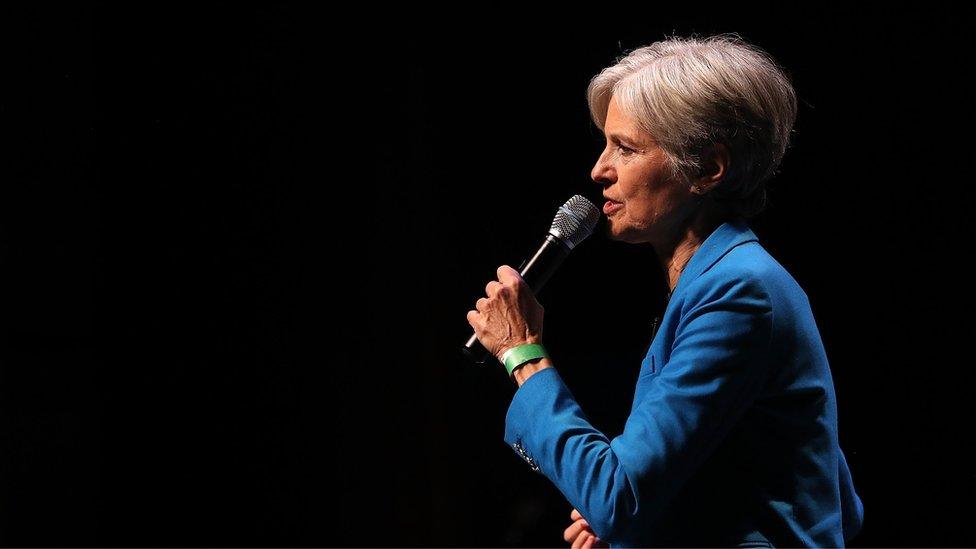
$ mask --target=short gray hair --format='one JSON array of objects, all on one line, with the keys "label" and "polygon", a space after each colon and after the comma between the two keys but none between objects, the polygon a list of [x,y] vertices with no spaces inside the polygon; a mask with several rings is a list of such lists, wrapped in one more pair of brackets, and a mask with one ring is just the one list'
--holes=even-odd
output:
[{"label": "short gray hair", "polygon": [[587,92],[591,117],[602,131],[612,95],[624,114],[634,119],[641,129],[652,136],[667,155],[673,175],[687,183],[702,173],[704,157],[711,145],[722,142],[729,150],[730,164],[725,178],[709,195],[727,208],[729,215],[746,218],[757,215],[766,205],[766,182],[776,171],[788,146],[797,110],[796,95],[789,79],[769,55],[735,35],[720,35],[704,38],[670,38],[636,49],[617,59],[615,64],[604,69],[590,81]]}]

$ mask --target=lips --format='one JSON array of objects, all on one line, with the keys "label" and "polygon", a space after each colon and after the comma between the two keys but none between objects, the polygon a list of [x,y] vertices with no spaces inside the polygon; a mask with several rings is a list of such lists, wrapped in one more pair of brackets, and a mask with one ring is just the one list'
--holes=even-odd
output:
[{"label": "lips", "polygon": [[605,215],[609,215],[613,213],[622,208],[623,204],[612,200],[608,200],[603,206],[603,212]]}]

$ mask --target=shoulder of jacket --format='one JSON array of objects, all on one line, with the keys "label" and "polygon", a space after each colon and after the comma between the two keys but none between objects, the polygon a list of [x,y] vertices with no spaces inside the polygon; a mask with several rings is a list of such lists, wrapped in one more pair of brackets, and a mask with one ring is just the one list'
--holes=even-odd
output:
[{"label": "shoulder of jacket", "polygon": [[779,275],[782,268],[765,250],[758,242],[752,241],[738,245],[729,250],[717,261],[688,283],[687,292],[688,298],[715,296],[715,294],[768,294],[767,287]]}]

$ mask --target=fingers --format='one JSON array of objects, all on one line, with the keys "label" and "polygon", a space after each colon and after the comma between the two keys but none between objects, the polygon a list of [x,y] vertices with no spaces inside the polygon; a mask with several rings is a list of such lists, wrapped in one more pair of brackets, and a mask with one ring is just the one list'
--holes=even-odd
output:
[{"label": "fingers", "polygon": [[[593,533],[589,530],[581,532],[576,541],[582,540],[579,546],[582,549],[587,549],[609,547],[604,543]],[[575,541],[573,547],[576,547]]]},{"label": "fingers", "polygon": [[489,299],[485,298],[481,298],[477,300],[476,305],[476,310],[479,312],[484,312],[488,303],[489,303]]},{"label": "fingers", "polygon": [[567,542],[572,542],[578,538],[581,533],[588,530],[589,526],[585,520],[577,520],[564,530],[564,540]]},{"label": "fingers", "polygon": [[485,290],[486,294],[489,298],[494,297],[495,295],[503,286],[501,283],[495,280],[491,280],[487,285]]},{"label": "fingers", "polygon": [[606,547],[591,529],[588,523],[577,509],[573,508],[570,514],[570,518],[574,521],[564,532],[564,541],[572,543],[571,547],[575,549],[591,549],[595,547]]},{"label": "fingers", "polygon": [[590,535],[585,542],[581,545],[581,549],[592,549],[597,541],[596,535]]},{"label": "fingers", "polygon": [[575,539],[572,544],[572,549],[582,549],[585,543],[595,536],[588,531],[583,531]]},{"label": "fingers", "polygon": [[521,277],[516,270],[507,265],[503,265],[498,268],[496,272],[499,282],[505,285],[514,286],[519,281],[521,281]]}]

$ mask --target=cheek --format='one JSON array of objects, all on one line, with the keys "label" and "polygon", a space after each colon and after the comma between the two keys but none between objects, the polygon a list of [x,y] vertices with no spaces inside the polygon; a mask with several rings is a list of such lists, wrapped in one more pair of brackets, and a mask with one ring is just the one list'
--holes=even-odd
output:
[{"label": "cheek", "polygon": [[636,223],[643,224],[649,223],[659,216],[662,209],[666,209],[670,181],[663,175],[661,167],[656,165],[651,167],[643,166],[639,169],[629,170],[620,170],[627,173],[618,180],[622,184],[624,207],[627,217]]},{"label": "cheek", "polygon": [[651,217],[659,208],[659,196],[645,190],[630,197],[626,202],[626,209],[629,215],[636,219],[641,219]]}]

